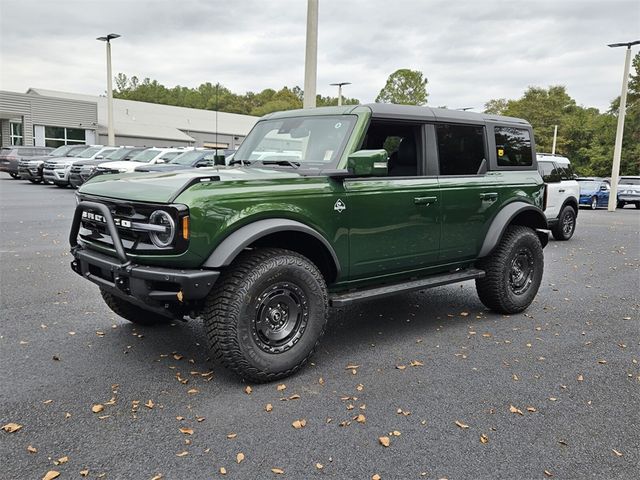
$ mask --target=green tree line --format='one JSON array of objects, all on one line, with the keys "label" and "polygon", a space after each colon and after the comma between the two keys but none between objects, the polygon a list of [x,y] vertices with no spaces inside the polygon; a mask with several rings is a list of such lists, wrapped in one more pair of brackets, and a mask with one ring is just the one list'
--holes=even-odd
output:
[{"label": "green tree line", "polygon": [[[221,84],[204,83],[194,88],[179,86],[168,88],[157,81],[145,78],[141,81],[135,76],[130,77],[120,72],[115,78],[116,87],[114,91],[114,97],[124,99],[201,109],[216,110],[224,112],[260,116],[276,111],[302,108],[303,102],[303,90],[296,86],[292,88],[284,87],[277,91],[273,89],[265,89],[258,93],[250,92],[243,94],[237,94]],[[337,105],[338,101],[337,97],[317,95],[316,102],[318,106],[326,106]],[[360,100],[353,98],[347,98],[343,97],[343,104],[358,104]]]}]

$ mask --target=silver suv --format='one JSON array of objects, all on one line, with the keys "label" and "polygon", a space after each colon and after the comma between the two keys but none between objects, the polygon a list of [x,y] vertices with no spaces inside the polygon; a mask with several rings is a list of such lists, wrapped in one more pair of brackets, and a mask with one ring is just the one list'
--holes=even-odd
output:
[{"label": "silver suv", "polygon": [[634,204],[636,209],[640,209],[640,176],[621,176],[619,182],[617,192],[617,208],[623,208],[627,204]]},{"label": "silver suv", "polygon": [[537,158],[539,171],[546,185],[546,200],[545,215],[555,239],[563,241],[571,238],[575,230],[578,211],[578,201],[580,197],[580,188],[568,159],[562,156],[549,154],[538,154]]}]

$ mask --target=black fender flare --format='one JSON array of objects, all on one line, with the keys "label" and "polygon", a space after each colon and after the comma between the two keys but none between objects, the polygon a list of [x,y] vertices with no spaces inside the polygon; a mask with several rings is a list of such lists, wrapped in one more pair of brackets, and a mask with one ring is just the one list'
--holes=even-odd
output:
[{"label": "black fender flare", "polygon": [[301,232],[310,235],[323,244],[329,253],[335,265],[336,271],[339,275],[341,271],[339,260],[333,248],[326,238],[313,228],[301,222],[293,220],[281,218],[273,218],[254,221],[236,230],[224,239],[214,250],[202,266],[202,268],[216,269],[230,265],[240,252],[257,240],[270,234],[278,232],[289,231]]},{"label": "black fender flare", "polygon": [[488,230],[477,258],[482,258],[488,256],[498,244],[502,237],[506,229],[518,215],[525,213],[533,219],[526,224],[534,228],[541,242],[543,248],[547,245],[549,238],[548,226],[546,218],[542,210],[528,203],[519,201],[515,201],[506,205],[494,218]]}]

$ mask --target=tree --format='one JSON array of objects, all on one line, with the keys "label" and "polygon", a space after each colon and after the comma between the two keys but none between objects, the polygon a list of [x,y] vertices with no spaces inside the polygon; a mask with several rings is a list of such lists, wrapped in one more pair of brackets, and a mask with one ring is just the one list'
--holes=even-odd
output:
[{"label": "tree", "polygon": [[426,87],[428,80],[424,77],[422,72],[408,69],[399,69],[389,76],[385,85],[376,98],[375,102],[382,103],[389,103],[409,105],[423,105],[427,103],[428,94],[426,91]]}]

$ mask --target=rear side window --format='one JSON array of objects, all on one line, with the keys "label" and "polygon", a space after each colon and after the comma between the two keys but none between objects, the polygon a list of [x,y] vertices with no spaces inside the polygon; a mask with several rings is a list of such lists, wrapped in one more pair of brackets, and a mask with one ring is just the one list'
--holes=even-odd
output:
[{"label": "rear side window", "polygon": [[531,166],[533,158],[532,152],[531,137],[529,131],[524,129],[509,127],[495,127],[495,139],[497,152],[497,162],[498,166]]},{"label": "rear side window", "polygon": [[485,152],[484,127],[477,126],[438,124],[436,128],[439,162],[440,175],[477,175],[483,161],[486,157]]}]

